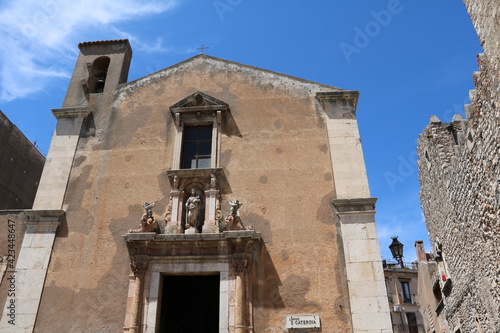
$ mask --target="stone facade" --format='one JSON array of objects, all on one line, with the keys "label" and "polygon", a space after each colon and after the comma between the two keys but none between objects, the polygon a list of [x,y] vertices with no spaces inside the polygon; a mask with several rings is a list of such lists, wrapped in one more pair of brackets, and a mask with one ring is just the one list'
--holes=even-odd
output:
[{"label": "stone facade", "polygon": [[497,248],[500,241],[500,141],[498,137],[500,125],[500,73],[500,39],[498,18],[500,5],[496,0],[474,1],[465,0],[465,3],[485,51],[477,57],[480,71],[473,74],[476,89],[470,92],[471,104],[465,107],[467,119],[456,115],[451,123],[443,123],[435,116],[431,117],[431,122],[420,136],[418,146],[421,193],[421,201],[434,252],[439,263],[440,283],[443,291],[444,313],[452,332],[497,332],[500,325],[500,290],[499,286],[500,266],[500,253]]},{"label": "stone facade", "polygon": [[391,319],[394,333],[425,333],[424,321],[421,309],[420,296],[418,286],[418,278],[419,272],[416,265],[405,265],[403,269],[396,263],[387,263],[385,260],[384,269],[384,273],[391,315]]},{"label": "stone facade", "polygon": [[433,258],[432,254],[425,252],[423,241],[419,240],[415,242],[415,247],[417,255],[418,264],[418,293],[419,305],[426,333],[437,332],[450,332],[445,315],[443,311],[444,307],[444,303],[440,281],[443,277],[439,275],[438,265],[443,263],[436,262]]},{"label": "stone facade", "polygon": [[43,156],[38,150],[9,119],[0,111],[0,209],[13,209],[30,208],[32,207],[45,160]]},{"label": "stone facade", "polygon": [[[168,322],[189,313],[190,324],[217,319],[218,332],[281,332],[296,324],[302,332],[392,333],[374,217],[376,199],[370,197],[355,113],[358,93],[208,56],[199,55],[132,82],[126,82],[132,52],[127,40],[83,43],[63,107],[52,111],[58,121],[32,214],[17,215],[18,222],[28,224],[18,255],[23,270],[18,282],[17,316],[19,332],[156,332],[180,323]],[[207,284],[215,281],[218,294],[211,309],[191,303],[186,311],[168,302],[178,287],[190,293],[200,289],[184,284],[182,277],[190,281],[198,276]],[[12,329],[3,315],[0,327]],[[23,276],[30,276],[31,290],[23,281]],[[190,295],[201,302],[204,292]],[[196,154],[189,152],[195,142]]]}]

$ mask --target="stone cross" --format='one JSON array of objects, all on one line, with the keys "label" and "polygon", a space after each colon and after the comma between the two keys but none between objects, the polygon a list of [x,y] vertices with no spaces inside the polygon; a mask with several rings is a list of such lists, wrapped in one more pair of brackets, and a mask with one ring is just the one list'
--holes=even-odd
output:
[{"label": "stone cross", "polygon": [[205,47],[203,43],[202,46],[202,47],[196,49],[200,49],[201,51],[200,55],[201,54],[204,54],[204,49],[208,49],[210,47]]}]

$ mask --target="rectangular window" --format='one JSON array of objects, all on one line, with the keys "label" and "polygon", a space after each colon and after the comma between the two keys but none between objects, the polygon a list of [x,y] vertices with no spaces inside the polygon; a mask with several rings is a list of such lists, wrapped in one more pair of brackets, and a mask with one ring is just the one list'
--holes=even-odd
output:
[{"label": "rectangular window", "polygon": [[212,134],[212,126],[186,126],[184,129],[182,149],[182,156],[181,169],[190,169],[211,168]]},{"label": "rectangular window", "polygon": [[411,304],[412,302],[410,288],[409,282],[405,281],[401,281],[402,295],[402,302]]}]

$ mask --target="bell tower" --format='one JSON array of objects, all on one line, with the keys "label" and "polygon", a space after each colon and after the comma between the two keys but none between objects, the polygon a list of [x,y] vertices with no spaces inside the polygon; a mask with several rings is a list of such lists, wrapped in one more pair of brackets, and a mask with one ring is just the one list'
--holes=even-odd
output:
[{"label": "bell tower", "polygon": [[127,81],[129,68],[132,56],[132,52],[128,39],[116,40],[85,42],[78,45],[80,51],[64,102],[63,107],[85,106],[93,103],[91,102],[96,94],[100,94],[114,91],[118,85]]},{"label": "bell tower", "polygon": [[[23,263],[15,268],[23,276],[29,276],[29,279],[18,281],[16,285],[16,304],[23,311],[16,316],[19,324],[17,331],[32,332],[37,318],[41,296],[57,230],[65,218],[63,204],[84,119],[101,110],[105,110],[112,102],[113,93],[118,85],[127,81],[132,52],[128,40],[114,40],[110,41],[84,42],[79,44],[80,52],[62,108],[52,109],[57,122],[32,209],[27,216],[26,229],[26,237],[23,241],[18,254],[18,262]],[[0,322],[0,330],[11,329],[6,315]],[[34,246],[39,256],[33,256]]]}]

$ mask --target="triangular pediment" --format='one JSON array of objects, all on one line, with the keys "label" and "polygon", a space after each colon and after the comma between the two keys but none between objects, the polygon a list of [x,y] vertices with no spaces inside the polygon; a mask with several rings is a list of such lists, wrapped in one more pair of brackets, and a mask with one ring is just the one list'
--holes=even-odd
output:
[{"label": "triangular pediment", "polygon": [[228,104],[203,92],[198,91],[181,100],[170,107],[170,110],[174,116],[176,124],[179,125],[181,121],[202,122],[215,117],[219,123],[222,114],[229,110]]},{"label": "triangular pediment", "polygon": [[213,106],[225,106],[226,109],[228,104],[224,102],[203,92],[197,91],[176,103],[169,108],[172,110],[178,108],[208,107]]},{"label": "triangular pediment", "polygon": [[[344,91],[346,90],[332,86],[304,79],[273,71],[244,64],[203,54],[200,54],[141,78],[121,85],[121,94],[131,89],[160,81],[172,75],[178,75],[183,72],[189,72],[195,70],[205,73],[215,72],[236,73],[239,75],[247,75],[252,78],[252,83],[266,86],[270,84],[283,86],[289,89],[297,90],[322,92],[337,91]],[[198,91],[173,105],[171,108],[180,106],[187,107],[196,93],[200,93],[204,98],[204,102],[210,105],[210,101],[218,104],[220,100]]]}]

